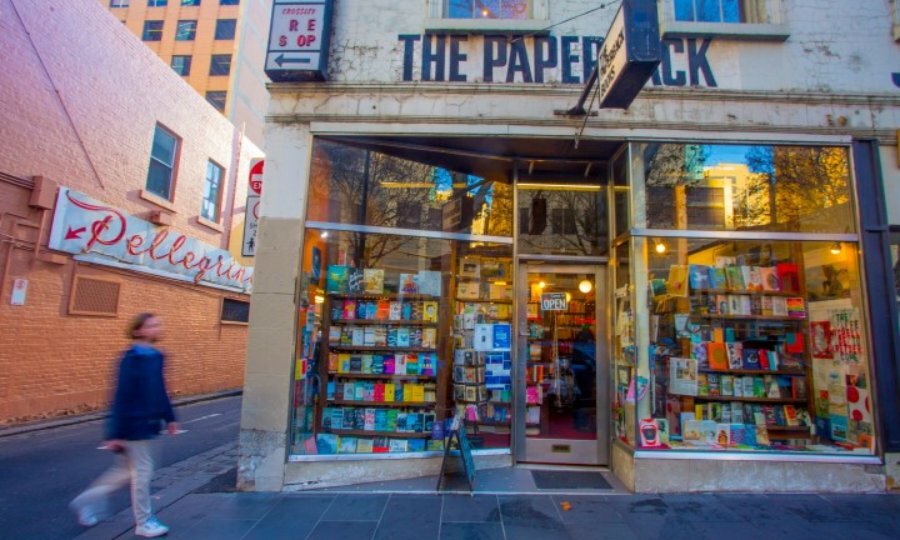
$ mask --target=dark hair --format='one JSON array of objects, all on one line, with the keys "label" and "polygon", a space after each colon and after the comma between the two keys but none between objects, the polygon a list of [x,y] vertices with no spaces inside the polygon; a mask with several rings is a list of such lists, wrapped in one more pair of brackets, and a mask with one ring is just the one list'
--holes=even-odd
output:
[{"label": "dark hair", "polygon": [[139,314],[132,319],[128,327],[127,334],[131,339],[135,339],[138,337],[134,334],[138,331],[144,326],[149,319],[155,316],[153,313],[146,312]]}]

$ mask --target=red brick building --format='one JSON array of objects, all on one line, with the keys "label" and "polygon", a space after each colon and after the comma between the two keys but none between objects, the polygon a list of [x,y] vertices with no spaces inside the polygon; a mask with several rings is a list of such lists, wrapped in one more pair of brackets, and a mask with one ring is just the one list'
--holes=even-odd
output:
[{"label": "red brick building", "polygon": [[247,327],[242,322],[252,280],[252,260],[240,258],[250,160],[263,157],[259,150],[95,0],[0,0],[0,61],[4,82],[0,87],[0,424],[93,410],[107,405],[118,354],[128,342],[123,331],[130,317],[145,310],[161,314],[168,332],[162,345],[168,354],[167,376],[172,394],[187,395],[241,387]]}]

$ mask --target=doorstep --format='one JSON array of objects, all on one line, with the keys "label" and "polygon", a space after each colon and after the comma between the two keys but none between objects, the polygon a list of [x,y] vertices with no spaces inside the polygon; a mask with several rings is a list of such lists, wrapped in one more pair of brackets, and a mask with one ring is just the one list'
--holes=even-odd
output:
[{"label": "doorstep", "polygon": [[[560,466],[523,464],[516,466],[477,470],[474,482],[474,490],[470,492],[465,478],[461,472],[454,472],[447,475],[443,483],[442,494],[527,495],[595,495],[599,496],[626,495],[631,494],[607,467]],[[438,481],[438,475],[428,475],[414,478],[357,484],[349,486],[315,489],[304,489],[303,493],[380,494],[435,494]],[[542,489],[535,480],[534,471],[540,472]],[[604,484],[609,488],[586,487]]]}]

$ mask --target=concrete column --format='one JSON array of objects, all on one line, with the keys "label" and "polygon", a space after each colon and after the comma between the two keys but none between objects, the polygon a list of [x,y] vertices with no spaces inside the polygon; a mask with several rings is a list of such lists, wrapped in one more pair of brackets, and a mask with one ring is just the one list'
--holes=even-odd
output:
[{"label": "concrete column", "polygon": [[280,491],[283,487],[290,413],[291,387],[296,328],[296,298],[295,285],[298,279],[303,238],[312,139],[307,125],[268,124],[266,137],[267,149],[257,249],[254,264],[254,281],[251,307],[241,422],[238,479],[238,488],[250,491]]}]

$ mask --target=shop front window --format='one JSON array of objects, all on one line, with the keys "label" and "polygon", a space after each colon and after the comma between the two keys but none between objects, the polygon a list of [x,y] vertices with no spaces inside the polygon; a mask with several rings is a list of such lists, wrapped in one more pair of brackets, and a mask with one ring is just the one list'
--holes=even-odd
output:
[{"label": "shop front window", "polygon": [[[427,228],[439,227],[443,216],[448,226],[459,227],[457,219],[471,223],[483,218],[488,229],[490,200],[468,205],[480,209],[480,216],[442,215],[441,210],[454,196],[475,199],[485,183],[472,190],[466,176],[336,142],[315,141],[308,223],[303,255],[290,450],[292,457],[344,455],[442,452],[446,433],[454,418],[468,433],[474,449],[510,449],[512,418],[511,373],[512,239],[494,243],[479,235],[466,239],[439,234]],[[437,182],[426,189],[422,177]],[[443,193],[441,201],[429,197]],[[366,189],[361,198],[355,189]]]},{"label": "shop front window", "polygon": [[602,255],[608,251],[608,224],[606,188],[599,185],[526,183],[518,183],[519,229],[518,242],[521,253],[538,254],[583,255]]},{"label": "shop front window", "polygon": [[[623,402],[620,439],[640,449],[743,451],[779,451],[873,455],[877,449],[872,399],[873,382],[868,350],[859,253],[855,230],[846,149],[803,147],[720,147],[648,144],[641,147],[642,167],[637,176],[644,198],[648,230],[634,229],[633,244],[635,289],[629,296],[638,308],[635,313],[620,310],[614,323],[627,383],[617,382],[619,400]],[[737,161],[742,156],[767,156],[762,167],[711,159],[718,153]],[[632,329],[636,348],[634,368],[626,352]],[[691,235],[673,232],[692,228]]]}]

